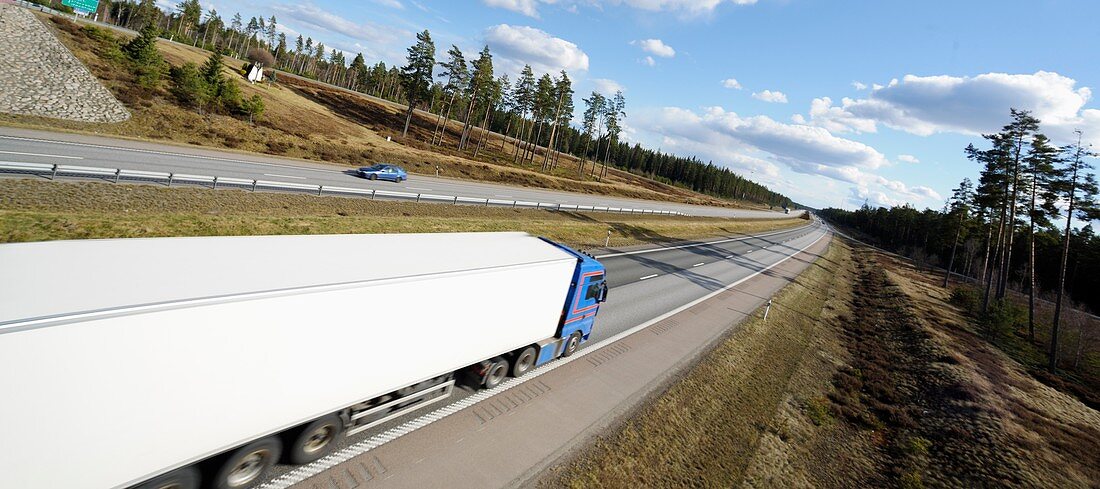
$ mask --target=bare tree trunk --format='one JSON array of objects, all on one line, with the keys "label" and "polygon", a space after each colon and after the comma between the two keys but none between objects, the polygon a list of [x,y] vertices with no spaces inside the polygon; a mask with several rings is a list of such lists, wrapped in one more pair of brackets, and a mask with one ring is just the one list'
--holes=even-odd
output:
[{"label": "bare tree trunk", "polygon": [[1037,184],[1033,176],[1031,197],[1029,211],[1029,232],[1028,255],[1028,277],[1029,281],[1028,292],[1029,297],[1028,316],[1028,337],[1030,341],[1034,342],[1035,300],[1036,288],[1037,282],[1035,268],[1036,263],[1035,248],[1035,226],[1034,217],[1037,194]]},{"label": "bare tree trunk", "polygon": [[1070,189],[1066,224],[1063,236],[1063,248],[1061,256],[1054,315],[1052,323],[1048,359],[1048,370],[1052,373],[1056,373],[1058,352],[1058,336],[1060,323],[1062,303],[1064,292],[1072,222],[1075,202],[1076,186],[1078,174],[1080,154],[1080,139],[1074,163]]},{"label": "bare tree trunk", "polygon": [[962,228],[963,222],[962,216],[960,214],[960,218],[953,243],[952,249],[946,273],[945,274],[943,285],[944,288],[948,287],[949,283],[949,278],[952,272],[955,257]]}]

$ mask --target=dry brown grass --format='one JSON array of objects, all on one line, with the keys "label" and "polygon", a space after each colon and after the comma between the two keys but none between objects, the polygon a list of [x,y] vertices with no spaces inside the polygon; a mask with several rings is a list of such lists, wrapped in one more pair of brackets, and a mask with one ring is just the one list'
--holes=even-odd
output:
[{"label": "dry brown grass", "polygon": [[286,234],[318,234],[486,231],[524,231],[583,248],[602,247],[609,229],[613,230],[611,246],[615,247],[738,234],[803,225],[806,221],[796,218],[765,220],[559,212],[540,210],[391,202],[354,198],[190,188],[168,188],[151,185],[121,185],[93,182],[51,182],[32,179],[0,179],[0,242],[123,237]]},{"label": "dry brown grass", "polygon": [[[399,137],[404,115],[394,104],[284,76],[277,84],[248,84],[238,72],[243,62],[223,57],[228,78],[236,81],[245,97],[258,95],[265,100],[266,111],[256,125],[232,116],[201,114],[178,107],[166,92],[167,82],[152,92],[136,88],[129,73],[105,54],[116,35],[103,29],[88,30],[63,18],[39,15],[61,40],[132,112],[132,119],[116,124],[96,124],[0,114],[0,124],[117,136],[175,144],[204,146],[355,166],[381,161],[400,164],[411,172],[434,175],[439,167],[443,176],[587,193],[725,206],[756,207],[760,205],[721,200],[613,169],[602,182],[577,177],[577,160],[565,154],[553,174],[540,171],[542,150],[533,161],[514,165],[511,155],[512,145],[492,135],[476,161],[469,152],[454,151],[459,125],[453,122],[442,146],[427,145],[436,117],[420,113],[414,118],[408,139]],[[200,64],[210,55],[206,51],[161,40],[158,45],[169,64],[177,65],[189,62]]]}]

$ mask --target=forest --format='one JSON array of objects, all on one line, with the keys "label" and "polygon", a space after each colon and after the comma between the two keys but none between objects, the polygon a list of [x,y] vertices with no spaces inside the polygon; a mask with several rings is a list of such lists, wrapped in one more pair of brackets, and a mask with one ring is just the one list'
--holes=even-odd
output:
[{"label": "forest", "polygon": [[[579,100],[584,104],[581,120],[574,120],[575,105],[572,81],[566,72],[536,74],[528,64],[512,80],[507,74],[495,75],[492,54],[487,45],[479,53],[464,53],[453,44],[445,53],[438,53],[428,30],[417,34],[416,43],[409,47],[405,66],[387,66],[382,60],[369,64],[361,52],[353,57],[310,37],[289,39],[274,16],[244,18],[238,13],[224,19],[214,8],[204,12],[198,0],[182,0],[174,10],[162,10],[154,0],[116,1],[100,2],[99,20],[134,30],[151,32],[158,36],[233,57],[407,106],[406,127],[414,109],[426,110],[437,117],[437,134],[429,143],[442,145],[442,133],[453,120],[463,126],[457,149],[476,159],[486,143],[485,131],[500,133],[513,143],[513,160],[539,164],[545,172],[555,170],[563,153],[580,159],[576,178],[600,181],[609,166],[722,199],[750,201],[776,208],[799,207],[787,197],[747,179],[718,163],[665,153],[621,140],[622,123],[627,115],[624,93],[605,94],[594,91]],[[201,112],[209,106],[205,101],[232,98],[201,95],[204,82],[198,67],[189,67],[183,72],[173,73],[174,91]],[[232,111],[252,117],[264,109],[259,101],[241,101]],[[37,0],[44,5],[58,7],[57,0]]]},{"label": "forest", "polygon": [[1011,109],[1011,121],[995,134],[986,134],[980,147],[970,143],[962,152],[979,169],[978,181],[962,180],[943,209],[919,211],[908,205],[885,208],[866,205],[855,211],[830,208],[819,211],[823,218],[855,233],[880,247],[944,269],[945,287],[954,273],[982,285],[976,301],[979,313],[988,316],[1001,310],[1010,289],[1027,295],[1026,335],[1033,341],[1036,336],[1036,301],[1049,300],[1055,304],[1049,330],[1047,358],[1048,369],[1055,372],[1059,359],[1059,333],[1067,302],[1087,311],[1100,311],[1100,240],[1090,223],[1100,216],[1097,204],[1097,187],[1092,164],[1097,155],[1081,144],[1080,131],[1074,144],[1058,147],[1041,131],[1041,122],[1027,111]]}]

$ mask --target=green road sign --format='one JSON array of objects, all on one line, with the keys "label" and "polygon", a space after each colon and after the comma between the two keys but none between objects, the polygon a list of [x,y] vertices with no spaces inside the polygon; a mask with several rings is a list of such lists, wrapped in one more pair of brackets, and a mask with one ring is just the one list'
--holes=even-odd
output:
[{"label": "green road sign", "polygon": [[99,0],[63,0],[62,4],[70,7],[75,10],[88,13],[95,12],[98,6]]}]

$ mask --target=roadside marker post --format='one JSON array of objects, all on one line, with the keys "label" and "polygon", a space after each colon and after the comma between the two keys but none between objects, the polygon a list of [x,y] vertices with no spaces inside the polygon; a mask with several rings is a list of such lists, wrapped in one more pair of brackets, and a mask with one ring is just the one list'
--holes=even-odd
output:
[{"label": "roadside marker post", "polygon": [[607,232],[607,236],[605,240],[605,248],[609,246],[609,241],[612,233],[612,229],[609,228]]},{"label": "roadside marker post", "polygon": [[769,299],[766,305],[765,311],[763,316],[763,320],[766,321],[772,305],[772,299]]}]

